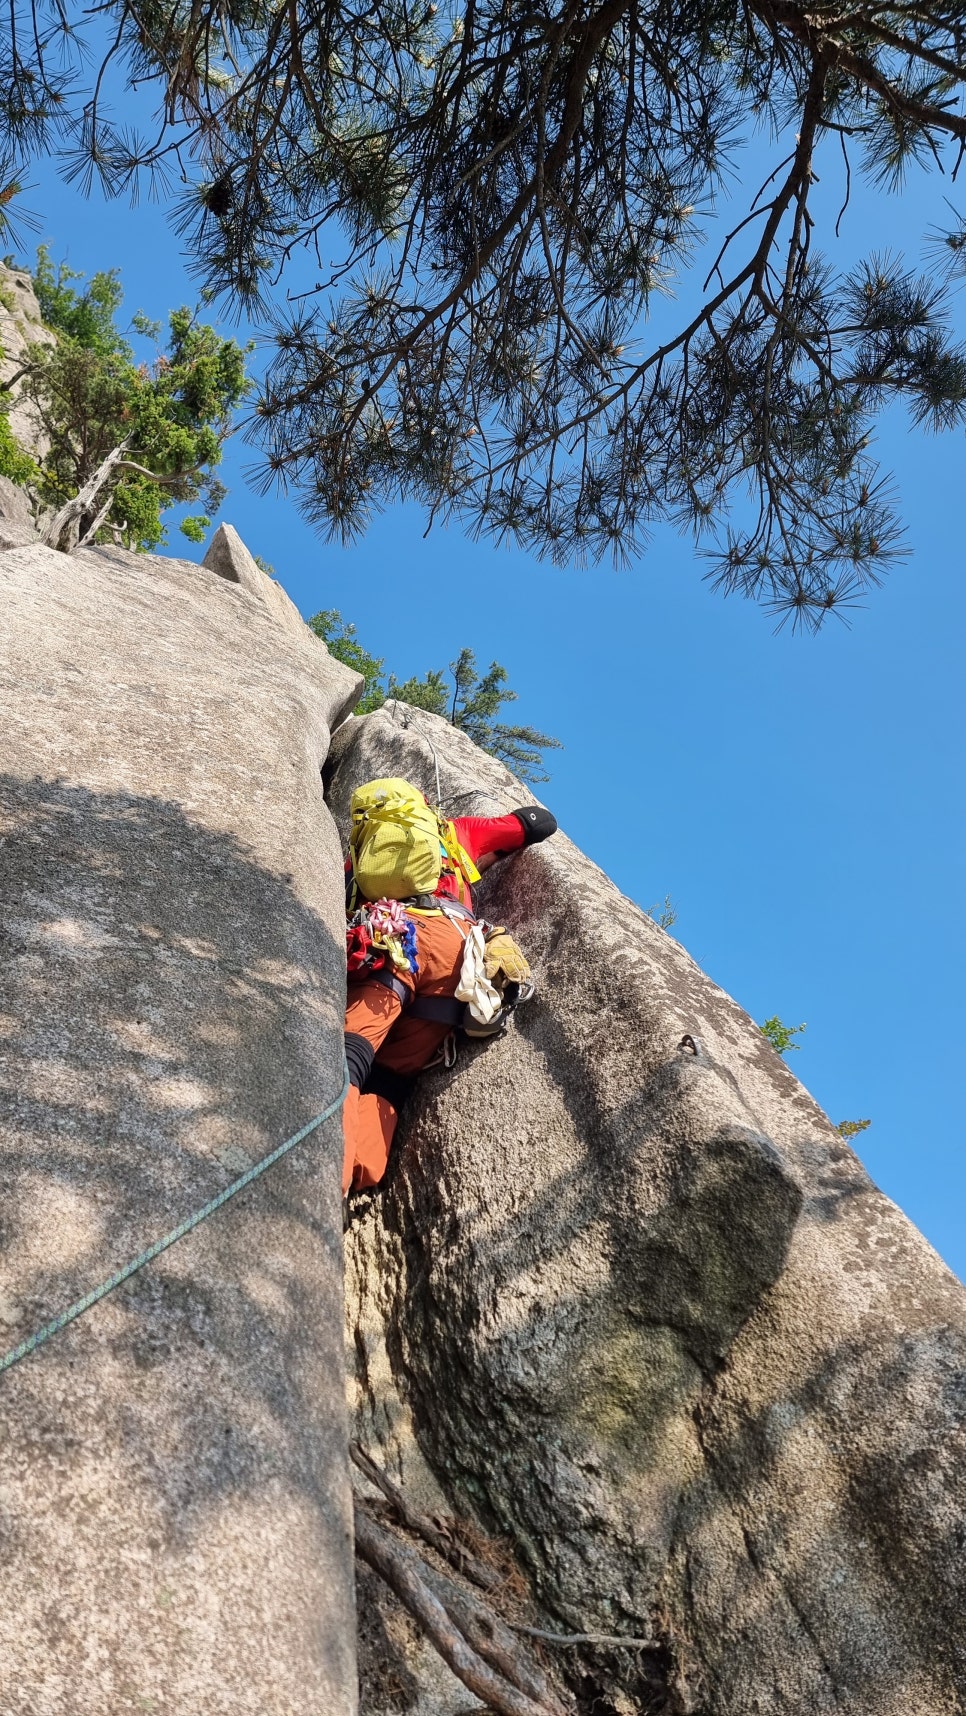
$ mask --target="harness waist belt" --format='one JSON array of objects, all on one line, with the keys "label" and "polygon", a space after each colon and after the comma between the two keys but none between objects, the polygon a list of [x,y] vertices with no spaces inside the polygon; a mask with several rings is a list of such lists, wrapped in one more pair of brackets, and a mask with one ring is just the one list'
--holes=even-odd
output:
[{"label": "harness waist belt", "polygon": [[456,1028],[461,1024],[466,1004],[452,997],[416,995],[406,1007],[407,1017],[413,1017]]},{"label": "harness waist belt", "polygon": [[391,990],[398,997],[407,1016],[425,1020],[455,1028],[461,1025],[466,1004],[452,997],[415,995],[410,987],[393,971],[382,968],[362,974],[362,980],[375,982]]},{"label": "harness waist belt", "polygon": [[454,915],[476,922],[476,917],[473,911],[454,898],[441,895],[420,895],[405,903],[408,909],[414,910],[418,913],[427,912],[440,912],[446,915]]},{"label": "harness waist belt", "polygon": [[364,971],[361,975],[361,981],[372,981],[378,983],[392,991],[400,1001],[403,1007],[407,1007],[411,1000],[413,992],[411,986],[407,985],[395,972],[387,967],[383,967],[376,970]]}]

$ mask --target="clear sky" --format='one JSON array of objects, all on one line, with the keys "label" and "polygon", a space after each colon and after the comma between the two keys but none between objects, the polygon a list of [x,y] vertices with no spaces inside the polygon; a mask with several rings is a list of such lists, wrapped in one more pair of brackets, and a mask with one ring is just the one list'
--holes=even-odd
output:
[{"label": "clear sky", "polygon": [[[876,1182],[908,1212],[959,1276],[966,1279],[966,1153],[963,1134],[964,932],[963,507],[966,449],[962,432],[936,439],[911,431],[897,413],[880,434],[879,451],[898,476],[911,553],[848,628],[833,621],[817,639],[773,633],[768,617],[747,602],[712,595],[688,541],[663,530],[632,570],[555,570],[523,554],[470,543],[452,528],[423,537],[423,520],[409,508],[386,515],[350,550],[320,543],[286,497],[258,498],[244,484],[252,450],[231,442],[224,471],[231,490],[221,514],[273,566],[305,615],[336,606],[400,678],[445,665],[464,643],[504,664],[520,697],[514,713],[564,741],[542,794],[570,835],[644,908],[671,896],[679,915],[674,933],[706,971],[760,1021],[771,1014],[808,1027],[789,1063],[833,1119],[872,1118],[856,1146]],[[55,255],[81,270],[120,267],[128,310],[156,317],[196,297],[162,208],[84,200],[39,163],[26,199]],[[840,246],[832,236],[840,186],[830,159],[818,243],[834,261],[873,249],[902,248],[919,265],[923,230],[942,222],[949,183],[917,174],[901,197],[874,203],[857,187]],[[203,554],[172,529],[170,551],[191,559]]]}]

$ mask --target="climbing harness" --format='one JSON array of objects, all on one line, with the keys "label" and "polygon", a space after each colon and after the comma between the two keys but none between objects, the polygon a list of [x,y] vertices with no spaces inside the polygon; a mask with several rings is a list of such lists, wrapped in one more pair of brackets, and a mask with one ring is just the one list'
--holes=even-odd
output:
[{"label": "climbing harness", "polygon": [[99,1302],[115,1289],[196,1228],[232,1198],[257,1179],[285,1155],[333,1116],[342,1106],[349,1088],[349,1069],[344,1059],[342,1089],[333,1103],[197,1211],[90,1292],[74,1303],[0,1359],[0,1376]]},{"label": "climbing harness", "polygon": [[442,1064],[451,1069],[456,1060],[458,1033],[475,1041],[504,1034],[516,1007],[531,999],[534,993],[528,962],[506,930],[476,919],[470,911],[452,899],[442,896],[419,896],[419,904],[406,902],[406,916],[446,916],[459,930],[465,944],[458,986],[453,995],[420,995],[378,954],[378,965],[350,966],[350,978],[375,981],[395,994],[407,1017],[449,1027],[440,1050],[423,1071]]}]

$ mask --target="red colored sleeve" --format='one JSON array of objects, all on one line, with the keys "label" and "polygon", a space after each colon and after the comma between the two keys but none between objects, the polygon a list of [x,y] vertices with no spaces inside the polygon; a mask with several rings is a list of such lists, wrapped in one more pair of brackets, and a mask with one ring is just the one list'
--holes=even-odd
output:
[{"label": "red colored sleeve", "polygon": [[515,814],[511,813],[499,818],[475,817],[466,817],[453,820],[457,839],[471,858],[475,860],[487,854],[507,854],[522,848],[525,842],[525,832],[522,822]]}]

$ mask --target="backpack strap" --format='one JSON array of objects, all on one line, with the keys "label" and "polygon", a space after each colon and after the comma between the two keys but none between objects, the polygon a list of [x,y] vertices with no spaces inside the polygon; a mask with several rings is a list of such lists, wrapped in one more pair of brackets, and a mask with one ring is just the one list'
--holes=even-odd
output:
[{"label": "backpack strap", "polygon": [[481,875],[470,855],[460,843],[457,836],[454,822],[439,816],[442,850],[451,868],[451,872],[456,878],[461,903],[467,898],[472,899],[471,887],[481,880]]}]

